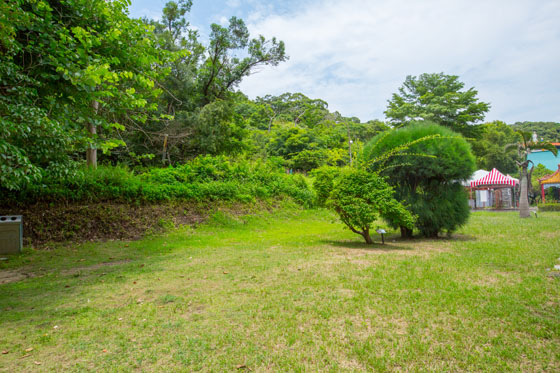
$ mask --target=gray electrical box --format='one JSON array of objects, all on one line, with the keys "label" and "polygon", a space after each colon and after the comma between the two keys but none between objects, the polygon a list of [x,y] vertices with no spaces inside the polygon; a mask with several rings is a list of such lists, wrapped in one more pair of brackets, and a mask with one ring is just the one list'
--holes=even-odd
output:
[{"label": "gray electrical box", "polygon": [[21,253],[23,237],[23,223],[21,215],[14,215],[10,216],[0,216],[0,254],[16,254]]}]

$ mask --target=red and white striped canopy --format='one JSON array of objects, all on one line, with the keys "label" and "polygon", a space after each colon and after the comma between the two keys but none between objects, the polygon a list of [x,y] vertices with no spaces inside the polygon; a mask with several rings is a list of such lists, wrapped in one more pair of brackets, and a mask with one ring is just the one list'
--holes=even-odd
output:
[{"label": "red and white striped canopy", "polygon": [[482,186],[502,186],[506,185],[513,186],[518,185],[519,181],[509,176],[504,175],[495,168],[493,168],[490,173],[485,176],[470,183],[471,188],[474,188]]}]

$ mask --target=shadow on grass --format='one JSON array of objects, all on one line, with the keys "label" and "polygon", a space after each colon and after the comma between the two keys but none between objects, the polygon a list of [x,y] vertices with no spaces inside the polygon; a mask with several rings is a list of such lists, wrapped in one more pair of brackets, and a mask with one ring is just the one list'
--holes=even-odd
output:
[{"label": "shadow on grass", "polygon": [[477,241],[478,239],[477,237],[469,235],[461,234],[452,234],[451,237],[441,237],[440,239],[448,240],[449,241],[459,241],[463,242],[472,241]]},{"label": "shadow on grass", "polygon": [[478,238],[474,236],[462,234],[455,234],[455,233],[449,236],[443,235],[436,237],[426,237],[417,235],[412,238],[403,238],[397,235],[391,236],[389,238],[385,237],[385,242],[389,241],[392,242],[418,243],[443,242],[459,242],[476,241]]},{"label": "shadow on grass", "polygon": [[474,236],[459,234],[454,234],[450,236],[443,236],[431,238],[416,236],[413,238],[403,238],[396,234],[394,235],[386,235],[384,245],[378,237],[374,237],[374,241],[373,244],[368,244],[362,241],[358,235],[356,240],[321,240],[322,243],[335,247],[383,252],[404,251],[410,252],[416,250],[415,244],[422,245],[441,242],[460,242],[475,241],[478,239]]},{"label": "shadow on grass", "polygon": [[386,241],[383,245],[380,240],[378,243],[377,241],[372,244],[368,244],[364,242],[354,241],[345,241],[325,240],[321,240],[322,243],[330,246],[343,248],[350,249],[356,249],[369,251],[376,252],[387,252],[406,251],[408,252],[416,250],[414,247],[408,247],[395,245],[394,243]]}]

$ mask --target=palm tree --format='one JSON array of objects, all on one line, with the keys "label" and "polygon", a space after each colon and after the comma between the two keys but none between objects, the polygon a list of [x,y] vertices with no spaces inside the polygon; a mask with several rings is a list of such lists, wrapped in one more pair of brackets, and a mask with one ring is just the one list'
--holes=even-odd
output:
[{"label": "palm tree", "polygon": [[[520,198],[519,202],[520,218],[526,218],[530,216],[528,197],[528,192],[531,181],[531,177],[534,167],[534,163],[527,159],[529,154],[533,150],[547,150],[552,152],[556,156],[558,152],[557,148],[552,143],[541,141],[539,142],[536,138],[532,139],[532,133],[525,131],[515,131],[520,135],[521,139],[517,144],[511,144],[506,147],[513,146],[517,147],[519,158],[522,162],[516,161],[521,170],[520,175]],[[533,164],[530,171],[528,171],[529,163]]]}]

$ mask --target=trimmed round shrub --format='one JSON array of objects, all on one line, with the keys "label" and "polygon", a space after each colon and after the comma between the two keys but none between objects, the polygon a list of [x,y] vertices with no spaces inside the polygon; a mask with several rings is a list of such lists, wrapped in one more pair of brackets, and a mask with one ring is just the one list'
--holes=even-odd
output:
[{"label": "trimmed round shrub", "polygon": [[[397,199],[406,205],[417,218],[415,226],[423,236],[433,237],[442,232],[453,232],[468,220],[469,212],[467,195],[460,182],[469,178],[475,170],[475,159],[467,142],[462,136],[446,128],[427,122],[418,122],[408,126],[376,136],[365,146],[362,160],[370,171],[378,172],[388,178],[388,182],[395,188]],[[405,227],[401,227],[401,235],[411,237],[413,232]],[[393,222],[395,228],[399,223]]]}]

